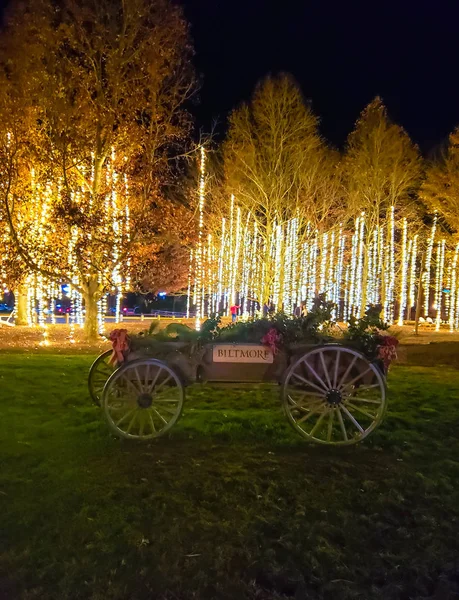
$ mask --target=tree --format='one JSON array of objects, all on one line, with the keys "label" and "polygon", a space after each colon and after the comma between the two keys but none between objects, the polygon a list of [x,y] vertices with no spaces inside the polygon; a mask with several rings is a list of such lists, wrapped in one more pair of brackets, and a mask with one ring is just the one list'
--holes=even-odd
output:
[{"label": "tree", "polygon": [[431,164],[427,170],[426,177],[419,193],[431,212],[437,212],[451,232],[457,236],[459,235],[459,128],[456,128],[454,132],[449,135],[449,145],[445,156],[440,160]]},{"label": "tree", "polygon": [[403,128],[391,122],[387,115],[387,111],[381,99],[377,96],[362,112],[353,132],[348,137],[346,152],[343,163],[349,208],[352,216],[357,216],[364,210],[369,230],[379,225],[381,219],[385,219],[388,209],[393,207],[404,216],[419,218],[419,205],[416,194],[421,181],[423,166],[418,149],[412,142]]},{"label": "tree", "polygon": [[[52,188],[53,201],[50,219],[62,228],[61,245],[72,249],[74,278],[72,283],[84,296],[86,313],[85,328],[88,336],[93,337],[97,334],[97,299],[115,284],[121,268],[135,262],[135,253],[143,243],[152,243],[148,225],[170,209],[163,191],[190,132],[191,120],[182,106],[195,89],[190,59],[192,51],[186,23],[179,8],[165,0],[85,0],[79,1],[27,0],[14,4],[7,20],[7,33],[0,57],[10,102],[33,115],[30,124],[27,153],[36,169]],[[44,270],[20,243],[11,220],[12,236],[18,251],[35,271]],[[46,273],[58,279],[68,278],[70,274],[59,269]],[[169,237],[178,232],[173,223]],[[10,194],[6,200],[11,207],[12,198]]]},{"label": "tree", "polygon": [[[420,222],[421,218],[420,204],[417,199],[417,193],[421,180],[423,167],[417,147],[412,142],[406,132],[399,126],[392,123],[388,117],[386,108],[378,96],[362,112],[353,132],[349,135],[343,163],[343,171],[349,216],[354,218],[364,212],[366,225],[364,243],[366,250],[373,241],[373,232],[382,224],[386,222],[389,211],[393,208],[396,215]],[[362,272],[362,295],[361,310],[363,315],[367,303],[368,257],[370,253],[366,251]]]},{"label": "tree", "polygon": [[339,219],[340,195],[338,172],[338,155],[327,147],[318,131],[318,120],[304,100],[299,88],[291,76],[283,74],[275,77],[269,76],[258,84],[249,104],[243,104],[231,113],[228,135],[223,148],[225,177],[227,189],[235,195],[237,203],[256,220],[259,233],[264,241],[263,265],[266,273],[264,288],[261,293],[260,303],[269,302],[269,294],[275,275],[275,263],[271,249],[271,240],[277,226],[283,225],[292,218],[297,218],[300,236],[307,236],[308,222],[313,230]]}]

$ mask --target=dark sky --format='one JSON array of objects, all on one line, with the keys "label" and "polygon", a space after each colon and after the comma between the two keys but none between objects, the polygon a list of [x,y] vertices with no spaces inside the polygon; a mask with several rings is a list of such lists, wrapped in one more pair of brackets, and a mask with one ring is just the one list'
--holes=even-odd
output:
[{"label": "dark sky", "polygon": [[[257,80],[270,72],[286,71],[293,74],[321,120],[322,133],[334,144],[342,145],[362,109],[376,95],[382,96],[393,119],[402,125],[426,153],[439,146],[459,121],[459,0],[181,0],[191,25],[196,52],[195,62],[198,71],[202,76],[201,103],[194,108],[199,126],[208,132],[214,120],[218,122],[218,133],[224,133],[227,113],[241,101],[249,99]],[[0,0],[0,11],[7,2]]]},{"label": "dark sky", "polygon": [[427,152],[439,145],[459,121],[459,1],[431,0],[371,0],[356,2],[345,0],[183,0],[187,17],[191,22],[196,51],[196,67],[203,77],[200,106],[196,110],[199,122],[208,130],[213,119],[218,119],[222,131],[228,110],[249,97],[257,80],[268,72],[287,71],[293,74],[321,120],[323,133],[334,144],[341,145],[364,106],[376,95],[382,96],[393,119],[405,127],[414,140]]}]

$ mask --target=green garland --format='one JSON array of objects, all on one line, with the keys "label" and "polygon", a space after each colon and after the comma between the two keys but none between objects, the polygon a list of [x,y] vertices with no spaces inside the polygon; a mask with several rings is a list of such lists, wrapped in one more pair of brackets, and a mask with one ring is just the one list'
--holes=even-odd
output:
[{"label": "green garland", "polygon": [[[230,324],[222,327],[220,317],[210,318],[203,322],[201,329],[197,331],[181,323],[172,323],[162,330],[159,329],[160,321],[153,321],[149,329],[130,338],[131,350],[161,357],[176,351],[192,356],[209,343],[265,343],[276,349],[288,348],[296,344],[306,344],[317,345],[333,342],[338,342],[359,350],[371,360],[377,360],[378,350],[382,337],[381,332],[387,330],[388,326],[380,318],[381,307],[372,305],[362,318],[351,317],[347,330],[343,333],[337,333],[337,328],[332,319],[334,305],[319,298],[306,316],[295,318],[279,313],[268,317]],[[164,342],[176,342],[169,345]]]}]

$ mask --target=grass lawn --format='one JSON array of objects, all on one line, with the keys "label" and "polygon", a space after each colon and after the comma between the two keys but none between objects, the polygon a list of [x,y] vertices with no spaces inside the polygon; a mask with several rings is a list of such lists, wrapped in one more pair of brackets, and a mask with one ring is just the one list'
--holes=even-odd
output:
[{"label": "grass lawn", "polygon": [[389,409],[384,423],[364,444],[349,448],[312,447],[300,439],[282,416],[276,390],[217,390],[205,387],[190,389],[182,418],[169,436],[147,445],[115,440],[86,392],[86,376],[92,357],[84,355],[22,354],[0,354],[0,599],[55,600],[78,599],[105,600],[322,599],[401,600],[428,598],[439,600],[459,598],[459,371],[446,368],[394,367],[389,380]]}]

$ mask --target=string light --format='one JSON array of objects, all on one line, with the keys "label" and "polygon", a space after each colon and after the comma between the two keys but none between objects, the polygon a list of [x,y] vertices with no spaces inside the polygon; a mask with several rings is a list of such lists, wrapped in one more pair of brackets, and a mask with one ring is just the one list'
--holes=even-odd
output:
[{"label": "string light", "polygon": [[416,300],[415,295],[416,273],[417,249],[418,235],[416,234],[413,239],[412,243],[411,252],[411,256],[409,290],[409,310],[408,319],[410,316],[410,310],[414,307]]},{"label": "string light", "polygon": [[457,285],[457,268],[459,249],[459,244],[457,244],[454,253],[450,269],[450,288],[449,311],[449,328],[452,333],[457,327],[456,322],[456,307]]},{"label": "string light", "polygon": [[441,323],[442,303],[443,278],[444,272],[445,246],[445,241],[444,239],[440,242],[438,242],[437,253],[437,268],[435,297],[436,319],[436,331],[440,330]]},{"label": "string light", "polygon": [[399,308],[399,312],[398,325],[403,327],[403,323],[404,313],[406,308],[407,298],[407,289],[406,291],[407,279],[408,264],[407,253],[407,220],[405,217],[403,220],[402,245],[401,268],[400,289]]},{"label": "string light", "polygon": [[425,267],[422,279],[423,279],[424,295],[424,313],[425,317],[429,317],[430,299],[430,273],[432,256],[434,244],[437,220],[437,214],[435,214],[434,217],[430,236],[427,243],[426,257],[425,262]]}]

